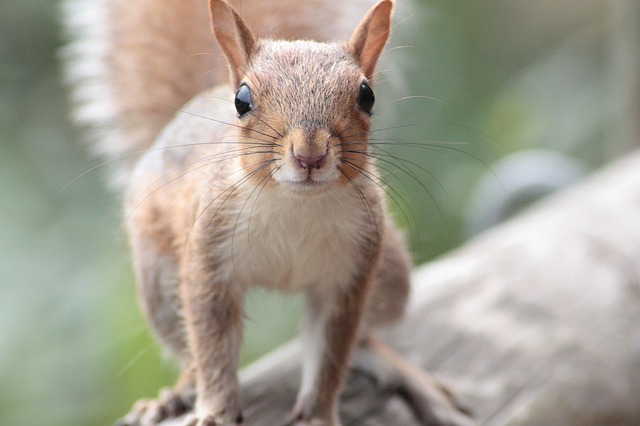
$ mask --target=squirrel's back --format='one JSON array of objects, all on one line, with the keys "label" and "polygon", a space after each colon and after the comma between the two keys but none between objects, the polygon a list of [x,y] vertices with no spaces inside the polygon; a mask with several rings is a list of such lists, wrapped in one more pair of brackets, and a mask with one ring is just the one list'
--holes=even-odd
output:
[{"label": "squirrel's back", "polygon": [[[76,114],[78,121],[92,130],[98,152],[127,166],[119,178],[127,178],[131,163],[137,158],[136,153],[150,147],[156,137],[178,109],[203,90],[227,81],[227,65],[213,37],[209,21],[207,0],[68,0],[64,6],[71,42],[66,52],[67,74],[78,106]],[[233,4],[259,37],[291,39],[345,40],[353,25],[374,1],[370,0],[349,0],[338,5],[332,0],[234,0]]]}]

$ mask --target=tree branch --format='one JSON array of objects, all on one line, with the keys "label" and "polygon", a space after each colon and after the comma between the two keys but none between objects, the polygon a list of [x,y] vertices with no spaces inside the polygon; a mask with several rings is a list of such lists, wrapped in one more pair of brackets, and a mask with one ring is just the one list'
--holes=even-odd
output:
[{"label": "tree branch", "polygon": [[[548,198],[517,218],[478,237],[452,253],[415,271],[413,296],[406,319],[395,329],[384,335],[399,351],[447,383],[469,403],[480,425],[549,425],[580,426],[640,424],[640,225],[640,154],[636,153],[612,165],[580,186]],[[247,425],[284,425],[294,401],[298,380],[298,350],[296,342],[266,357],[242,373]],[[342,417],[345,425],[417,425],[405,405],[393,394],[382,392],[364,377],[352,374],[342,398]]]}]

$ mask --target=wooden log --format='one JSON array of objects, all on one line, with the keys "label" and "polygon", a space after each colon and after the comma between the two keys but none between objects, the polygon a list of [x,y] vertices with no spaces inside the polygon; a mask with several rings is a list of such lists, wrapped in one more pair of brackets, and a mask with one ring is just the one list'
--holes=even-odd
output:
[{"label": "wooden log", "polygon": [[[384,337],[402,353],[448,384],[470,404],[478,425],[530,425],[595,426],[640,425],[640,152],[615,163],[577,187],[548,198],[518,217],[479,236],[452,253],[415,271],[413,296],[406,319],[397,327],[384,333]],[[296,342],[275,352],[244,371],[242,377],[248,425],[283,425],[293,403],[298,382],[299,357]],[[397,396],[379,389],[365,378],[352,373],[342,397],[341,409],[344,425],[418,425],[402,401]]]}]

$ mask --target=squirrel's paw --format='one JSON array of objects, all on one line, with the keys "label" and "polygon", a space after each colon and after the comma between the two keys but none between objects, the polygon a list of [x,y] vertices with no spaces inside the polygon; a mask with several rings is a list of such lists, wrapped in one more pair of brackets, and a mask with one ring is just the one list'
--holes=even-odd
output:
[{"label": "squirrel's paw", "polygon": [[230,423],[226,422],[222,420],[217,420],[215,416],[210,415],[204,416],[200,416],[193,414],[186,416],[182,426],[231,426],[240,425],[243,423],[243,419],[242,415],[238,415],[234,422]]},{"label": "squirrel's paw", "polygon": [[304,420],[296,421],[293,426],[339,426],[341,425],[330,423],[328,423],[322,420],[318,419],[313,419],[309,420]]},{"label": "squirrel's paw", "polygon": [[284,426],[340,426],[340,424],[334,423],[330,423],[326,421],[319,419],[314,418],[312,419],[305,419],[299,416],[289,422]]},{"label": "squirrel's paw", "polygon": [[386,377],[382,380],[369,372],[357,369],[355,372],[369,377],[374,380],[383,392],[394,394],[404,401],[409,409],[413,412],[417,421],[424,426],[472,426],[476,424],[471,417],[471,410],[446,386],[421,369],[416,368],[408,374],[400,374],[394,377]]},{"label": "squirrel's paw", "polygon": [[325,420],[313,417],[311,418],[307,415],[304,414],[306,410],[304,408],[306,403],[310,403],[307,398],[300,398],[293,410],[291,421],[287,422],[285,426],[340,426],[340,423],[338,419],[330,420]]},{"label": "squirrel's paw", "polygon": [[178,417],[189,411],[193,408],[195,400],[195,393],[191,388],[178,391],[167,388],[161,390],[158,400],[140,400],[135,403],[131,411],[124,417],[116,423],[116,426],[154,426],[166,419]]},{"label": "squirrel's paw", "polygon": [[471,411],[466,404],[461,401],[449,388],[429,376],[425,371],[413,377],[412,380],[396,383],[395,393],[403,399],[414,413],[416,417],[422,424],[430,426],[471,426],[475,424],[471,417]]},{"label": "squirrel's paw", "polygon": [[182,425],[183,426],[223,426],[223,423],[217,422],[213,416],[208,416],[201,418],[193,414],[188,416],[187,416]]},{"label": "squirrel's paw", "polygon": [[362,342],[352,361],[352,367],[356,373],[362,374],[372,379],[381,389],[399,396],[404,401],[414,414],[419,423],[425,426],[470,426],[475,424],[471,417],[471,411],[450,389],[421,368],[401,356],[387,345],[378,339],[371,336]]}]

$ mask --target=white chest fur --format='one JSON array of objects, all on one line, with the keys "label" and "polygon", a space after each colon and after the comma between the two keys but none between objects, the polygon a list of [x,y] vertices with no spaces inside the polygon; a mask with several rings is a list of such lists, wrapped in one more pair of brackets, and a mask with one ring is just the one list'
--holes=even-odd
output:
[{"label": "white chest fur", "polygon": [[282,291],[296,291],[314,286],[321,288],[347,285],[362,266],[367,250],[368,236],[374,231],[376,226],[365,202],[352,188],[346,187],[317,195],[293,194],[274,190],[252,195],[239,206],[231,234],[219,248],[219,254],[225,258],[222,276],[244,286],[258,285]]}]

